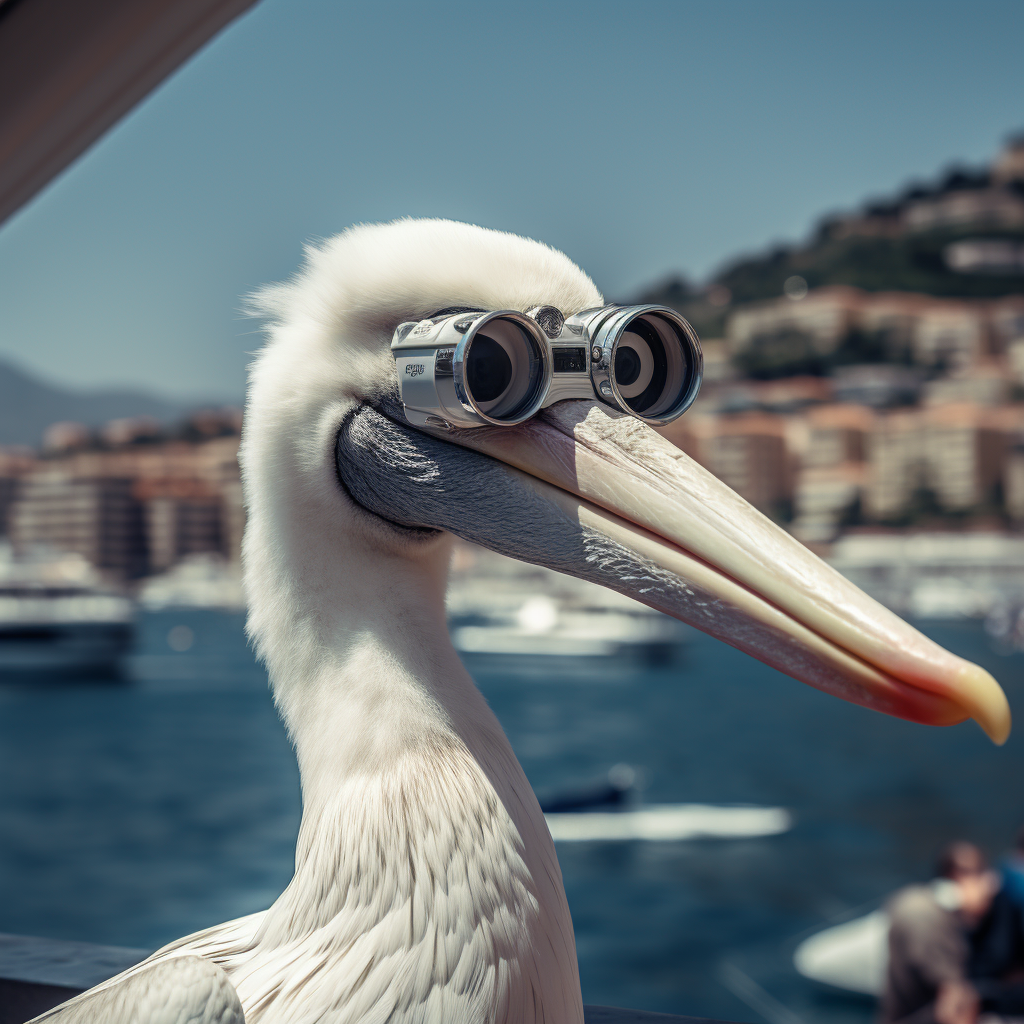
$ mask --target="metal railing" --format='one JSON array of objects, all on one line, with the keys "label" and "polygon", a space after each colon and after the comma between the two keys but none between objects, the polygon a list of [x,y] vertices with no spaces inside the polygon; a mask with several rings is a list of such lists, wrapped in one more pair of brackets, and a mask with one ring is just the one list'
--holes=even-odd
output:
[{"label": "metal railing", "polygon": [[[147,955],[149,951],[42,938],[0,934],[0,1024],[20,1024],[137,963]],[[672,1015],[612,1007],[586,1006],[585,1024],[723,1024],[701,1018]]]}]

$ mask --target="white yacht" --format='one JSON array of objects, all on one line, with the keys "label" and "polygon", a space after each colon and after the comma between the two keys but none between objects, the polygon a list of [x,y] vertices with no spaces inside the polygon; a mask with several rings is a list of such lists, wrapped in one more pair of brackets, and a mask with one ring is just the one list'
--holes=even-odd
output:
[{"label": "white yacht", "polygon": [[24,557],[15,557],[8,546],[0,546],[0,679],[24,676],[117,676],[133,638],[135,609],[132,600],[105,587],[92,567],[79,556],[37,552]]},{"label": "white yacht", "polygon": [[686,642],[689,627],[627,597],[589,583],[462,544],[456,547],[448,599],[448,621],[455,648],[465,654],[519,655],[568,658],[611,658],[653,664],[671,661],[676,651]]},{"label": "white yacht", "polygon": [[138,591],[139,602],[145,611],[164,611],[170,609],[198,608],[232,612],[244,612],[245,603],[238,564],[226,563],[220,556],[210,553],[200,553],[187,556],[170,569],[143,582]]},{"label": "white yacht", "polygon": [[473,613],[450,616],[451,632],[455,647],[464,653],[574,657],[617,657],[636,658],[649,663],[660,663],[671,659],[672,653],[685,639],[685,631],[673,621],[640,605],[623,607],[581,602],[570,604],[543,593],[525,595],[517,608],[477,608]]}]

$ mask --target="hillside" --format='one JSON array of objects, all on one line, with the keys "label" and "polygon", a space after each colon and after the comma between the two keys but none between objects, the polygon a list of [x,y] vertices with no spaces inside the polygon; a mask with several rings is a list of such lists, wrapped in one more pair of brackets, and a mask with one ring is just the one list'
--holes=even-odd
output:
[{"label": "hillside", "polygon": [[[740,257],[725,265],[704,287],[696,287],[676,276],[642,290],[635,300],[664,303],[680,310],[704,337],[721,336],[728,312],[738,305],[781,296],[786,279],[801,276],[810,289],[833,284],[849,285],[869,291],[912,291],[946,297],[987,298],[1024,293],[1024,137],[1013,138],[991,168],[951,170],[933,183],[909,186],[896,195],[867,203],[857,212],[824,216],[806,241],[756,255]],[[979,245],[1007,254],[1004,264],[979,262],[967,269],[957,266],[957,247]]]},{"label": "hillside", "polygon": [[65,420],[80,422],[91,427],[98,426],[110,419],[139,416],[150,416],[164,423],[180,419],[194,404],[165,400],[145,393],[126,390],[81,391],[63,389],[44,383],[8,362],[0,360],[0,444],[16,444],[39,445],[44,429],[54,422]]}]

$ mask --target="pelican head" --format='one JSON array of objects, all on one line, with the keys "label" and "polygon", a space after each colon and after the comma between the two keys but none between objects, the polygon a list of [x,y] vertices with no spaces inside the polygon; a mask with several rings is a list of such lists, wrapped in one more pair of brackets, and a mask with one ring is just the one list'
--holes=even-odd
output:
[{"label": "pelican head", "polygon": [[452,649],[445,624],[444,597],[452,535],[610,587],[694,625],[812,686],[888,714],[940,726],[974,718],[997,743],[1009,733],[1005,695],[987,672],[945,651],[862,593],[643,422],[596,401],[561,402],[517,426],[454,430],[413,428],[404,417],[390,344],[396,325],[451,307],[522,310],[554,305],[565,317],[604,302],[591,280],[564,255],[534,241],[445,220],[410,220],[356,227],[310,251],[299,276],[258,296],[270,335],[252,370],[241,457],[248,515],[243,554],[251,636],[268,667],[276,700],[297,749],[305,804],[293,880],[243,953],[221,956],[251,1020],[582,1021],[572,930],[554,848],[533,794],[500,728]]}]

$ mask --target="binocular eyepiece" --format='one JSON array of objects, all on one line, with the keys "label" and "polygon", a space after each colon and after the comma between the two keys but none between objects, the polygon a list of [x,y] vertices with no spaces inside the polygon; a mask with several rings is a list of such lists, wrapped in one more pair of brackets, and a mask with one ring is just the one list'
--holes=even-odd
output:
[{"label": "binocular eyepiece", "polygon": [[421,426],[452,426],[513,425],[529,419],[540,409],[566,399],[595,397],[653,425],[669,423],[684,413],[697,396],[702,376],[702,357],[698,338],[686,320],[667,307],[651,306],[608,306],[581,312],[566,320],[553,306],[539,306],[526,311],[445,311],[425,320],[400,324],[392,340],[402,399],[409,422]]}]

